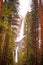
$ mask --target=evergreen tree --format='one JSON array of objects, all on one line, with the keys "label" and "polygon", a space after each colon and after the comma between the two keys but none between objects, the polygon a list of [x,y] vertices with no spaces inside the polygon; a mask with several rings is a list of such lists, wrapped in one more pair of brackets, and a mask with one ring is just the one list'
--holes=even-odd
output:
[{"label": "evergreen tree", "polygon": [[[3,23],[4,28],[5,26],[5,36],[3,49],[3,57],[1,62],[3,63],[0,65],[4,65],[2,64],[7,65],[12,65],[14,63],[13,60],[13,49],[14,37],[13,39],[14,33],[14,31],[11,27],[13,21],[15,26],[15,21],[18,21],[13,18],[16,16],[16,19],[18,17],[17,8],[18,7],[16,7],[18,3],[17,4],[17,0],[8,0],[10,1],[6,0],[5,1],[4,3],[3,1],[2,12],[2,17],[4,18]],[[13,16],[14,13],[14,17]],[[10,5],[10,6],[9,7],[9,5]],[[13,14],[12,15],[12,13],[13,13]],[[15,14],[15,13],[16,13],[17,14]],[[13,20],[14,19],[14,22]],[[11,40],[11,38],[12,38],[12,39]]]},{"label": "evergreen tree", "polygon": [[32,33],[32,45],[33,53],[35,57],[35,61],[34,64],[37,65],[38,65],[38,58],[39,48],[38,35],[38,29],[39,25],[38,20],[38,0],[32,0],[32,25],[31,29]]}]

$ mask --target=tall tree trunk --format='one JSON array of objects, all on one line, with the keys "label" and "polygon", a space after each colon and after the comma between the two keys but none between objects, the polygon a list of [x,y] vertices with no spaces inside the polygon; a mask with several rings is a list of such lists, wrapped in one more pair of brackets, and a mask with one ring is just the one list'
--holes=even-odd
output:
[{"label": "tall tree trunk", "polygon": [[[1,54],[1,48],[2,36],[2,30],[1,29],[2,29],[0,25],[0,54]],[[0,0],[0,17],[1,19],[2,11],[2,0]],[[0,56],[0,65],[1,65],[1,55]]]},{"label": "tall tree trunk", "polygon": [[0,0],[0,17],[2,13],[2,0]]},{"label": "tall tree trunk", "polygon": [[42,7],[43,9],[42,5],[42,1],[40,0],[39,0],[40,2],[39,7],[40,5],[40,18],[41,30],[41,46],[43,50],[43,11]]},{"label": "tall tree trunk", "polygon": [[39,4],[40,8],[39,11],[40,9],[39,14],[40,12],[40,18],[41,30],[41,54],[40,65],[43,65],[43,7],[42,0],[39,0]]},{"label": "tall tree trunk", "polygon": [[2,54],[1,51],[2,53],[1,49],[2,43],[1,45],[2,41],[2,34],[0,32],[0,65],[1,65]]},{"label": "tall tree trunk", "polygon": [[6,65],[7,64],[7,60],[8,52],[9,41],[10,37],[9,33],[10,32],[6,33],[5,39],[5,43],[3,51],[3,58],[2,65]]},{"label": "tall tree trunk", "polygon": [[38,65],[38,51],[39,53],[38,46],[39,48],[38,42],[39,44],[38,40],[39,36],[38,38],[38,26],[39,28],[38,19],[38,15],[37,17],[38,13],[38,0],[31,0],[33,1],[32,14],[32,38],[33,44],[32,42],[33,46],[32,44],[33,48],[32,47],[33,51],[33,55],[35,56],[35,60],[34,65]]},{"label": "tall tree trunk", "polygon": [[[0,26],[0,65],[1,65],[1,51],[2,39],[2,28],[4,27]],[[2,0],[0,0],[0,18],[1,20],[2,10]],[[1,21],[0,20],[0,22],[1,22]]]},{"label": "tall tree trunk", "polygon": [[5,0],[5,4],[7,1]]}]

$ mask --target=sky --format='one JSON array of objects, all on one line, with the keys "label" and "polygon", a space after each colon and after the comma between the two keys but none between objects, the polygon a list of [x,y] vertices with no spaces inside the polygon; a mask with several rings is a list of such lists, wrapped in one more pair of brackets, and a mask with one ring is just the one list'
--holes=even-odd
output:
[{"label": "sky", "polygon": [[31,9],[31,6],[32,0],[19,0],[20,5],[19,6],[19,13],[21,16],[25,16],[25,15],[27,12],[28,10],[30,13]]}]

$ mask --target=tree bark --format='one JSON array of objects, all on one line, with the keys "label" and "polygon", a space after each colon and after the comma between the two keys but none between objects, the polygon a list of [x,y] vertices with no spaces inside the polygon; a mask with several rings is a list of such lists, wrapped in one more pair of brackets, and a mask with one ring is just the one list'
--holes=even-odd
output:
[{"label": "tree bark", "polygon": [[38,0],[41,2],[39,3],[40,9],[40,18],[41,30],[41,46],[43,50],[43,8],[41,0]]},{"label": "tree bark", "polygon": [[0,17],[2,13],[2,0],[0,0]]},{"label": "tree bark", "polygon": [[34,65],[38,65],[38,61],[39,63],[38,58],[39,54],[38,56],[39,48],[39,44],[38,40],[39,42],[38,31],[39,26],[38,19],[38,15],[37,17],[38,13],[38,0],[31,0],[33,1],[33,5],[32,3],[33,7],[32,10],[32,28],[31,26],[32,30],[32,43],[33,41],[32,45],[33,43],[32,47],[33,51],[33,56],[34,54],[35,60]]},{"label": "tree bark", "polygon": [[8,48],[10,36],[8,32],[7,34],[6,32],[5,43],[3,51],[3,58],[2,65],[6,65],[7,64],[7,60],[8,52]]}]

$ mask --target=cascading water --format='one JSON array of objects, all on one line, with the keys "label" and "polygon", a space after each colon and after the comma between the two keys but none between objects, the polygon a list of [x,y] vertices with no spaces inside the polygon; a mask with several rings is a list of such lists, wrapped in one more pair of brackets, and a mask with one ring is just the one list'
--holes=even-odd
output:
[{"label": "cascading water", "polygon": [[[25,16],[28,10],[31,11],[31,7],[30,6],[31,0],[19,0],[20,5],[19,6],[19,16],[23,17],[20,19],[21,24],[20,25],[20,30],[18,35],[17,36],[15,41],[17,45],[16,46],[15,55],[16,53],[15,57],[15,61],[17,64],[18,60],[18,53],[19,45],[18,45],[21,40],[25,37],[24,32],[24,28]],[[29,5],[29,6],[28,7],[28,5]]]},{"label": "cascading water", "polygon": [[24,35],[24,18],[21,18],[23,19],[19,22],[21,22],[20,31],[18,36],[15,41],[15,42],[19,42],[23,39]]},{"label": "cascading water", "polygon": [[[16,39],[15,42],[18,43],[23,39],[24,35],[24,20],[26,19],[22,18],[21,23],[19,35]],[[16,53],[15,56],[15,62],[18,62],[18,48],[19,46],[17,44],[15,52]]]}]

